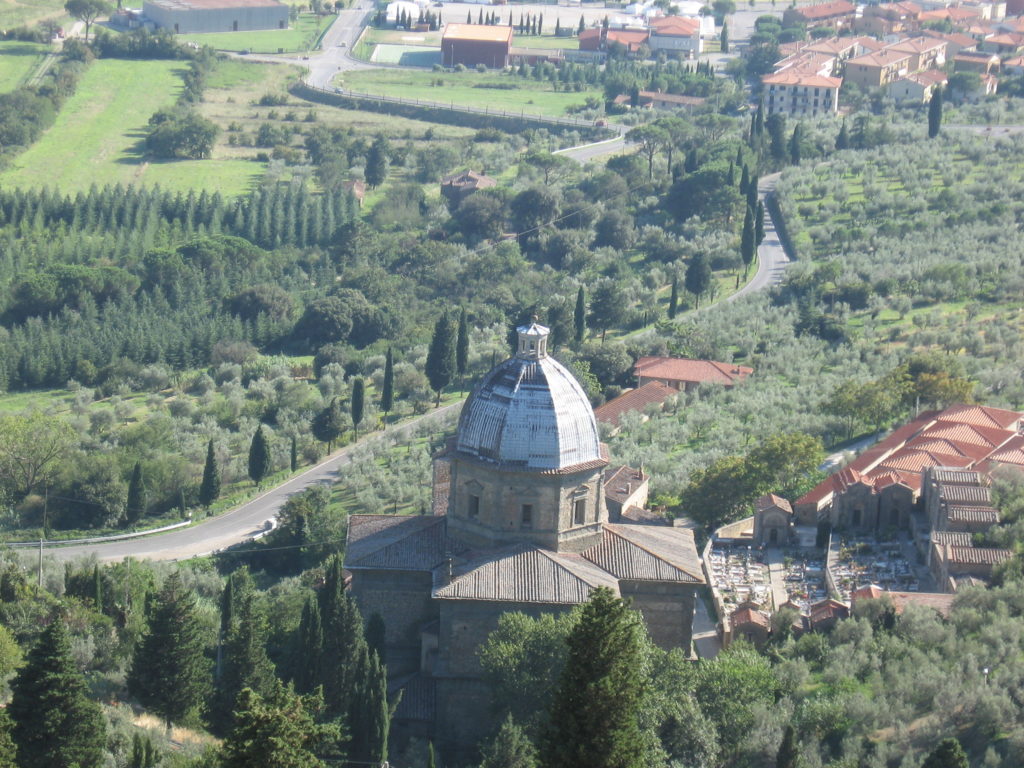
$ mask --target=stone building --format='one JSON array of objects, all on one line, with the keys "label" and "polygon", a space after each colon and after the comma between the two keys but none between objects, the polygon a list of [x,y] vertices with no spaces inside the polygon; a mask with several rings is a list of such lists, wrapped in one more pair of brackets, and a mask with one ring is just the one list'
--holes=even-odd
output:
[{"label": "stone building", "polygon": [[[350,518],[345,566],[351,574],[351,590],[366,617],[378,612],[386,627],[387,661],[393,688],[410,694],[395,714],[397,727],[432,739],[448,761],[468,761],[491,726],[490,698],[476,652],[505,612],[520,611],[532,616],[569,611],[601,586],[630,599],[644,618],[653,641],[664,647],[690,648],[695,587],[705,582],[691,531],[663,525],[636,523],[621,508],[646,497],[646,475],[626,467],[606,477],[608,450],[600,443],[594,413],[584,392],[573,376],[547,353],[548,329],[535,323],[518,329],[518,353],[486,374],[464,405],[456,436],[435,462],[434,516],[355,515]],[[610,522],[606,482],[612,481],[619,522]]]},{"label": "stone building", "polygon": [[793,511],[790,502],[786,499],[774,494],[766,494],[756,500],[754,520],[753,539],[756,544],[762,546],[781,546],[788,543],[791,535],[791,527],[793,523]]}]

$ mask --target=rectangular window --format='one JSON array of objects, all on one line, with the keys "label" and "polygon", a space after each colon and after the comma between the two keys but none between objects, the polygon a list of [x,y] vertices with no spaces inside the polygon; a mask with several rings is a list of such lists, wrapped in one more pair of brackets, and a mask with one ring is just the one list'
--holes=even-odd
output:
[{"label": "rectangular window", "polygon": [[521,527],[528,528],[532,526],[533,504],[523,504],[521,508]]},{"label": "rectangular window", "polygon": [[475,495],[470,495],[468,498],[467,507],[468,517],[474,518],[478,516],[480,504],[480,497]]},{"label": "rectangular window", "polygon": [[580,499],[574,502],[574,524],[581,525],[586,522],[586,499]]}]

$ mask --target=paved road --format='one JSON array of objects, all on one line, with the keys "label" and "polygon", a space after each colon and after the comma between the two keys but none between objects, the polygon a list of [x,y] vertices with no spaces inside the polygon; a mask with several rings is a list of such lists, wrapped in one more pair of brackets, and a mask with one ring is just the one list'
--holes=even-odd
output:
[{"label": "paved road", "polygon": [[[356,447],[381,438],[383,433],[374,433],[355,444],[339,451],[316,466],[229,512],[181,530],[140,539],[93,544],[51,548],[45,553],[62,561],[94,555],[102,561],[116,561],[130,556],[141,559],[164,560],[180,560],[204,555],[248,540],[263,530],[266,522],[274,517],[289,497],[316,484],[330,484],[336,482],[344,466],[351,462],[351,454]],[[438,421],[462,406],[460,402],[436,410],[389,429],[387,435],[406,434],[425,421]]]},{"label": "paved road", "polygon": [[856,456],[879,440],[879,435],[875,434],[871,434],[849,444],[837,451],[827,456],[823,463],[819,466],[819,470],[831,474],[844,462],[848,455],[852,455]]},{"label": "paved road", "polygon": [[[790,264],[790,260],[783,247],[770,214],[766,207],[764,220],[765,238],[757,250],[758,264],[757,271],[753,279],[738,291],[726,298],[726,301],[733,301],[741,297],[777,284],[781,282],[786,267]],[[764,200],[766,196],[775,189],[780,173],[775,173],[759,179],[759,199]]]},{"label": "paved road", "polygon": [[692,629],[694,645],[698,656],[703,659],[714,659],[722,649],[721,641],[718,635],[715,623],[708,614],[704,600],[698,595],[696,599]]}]

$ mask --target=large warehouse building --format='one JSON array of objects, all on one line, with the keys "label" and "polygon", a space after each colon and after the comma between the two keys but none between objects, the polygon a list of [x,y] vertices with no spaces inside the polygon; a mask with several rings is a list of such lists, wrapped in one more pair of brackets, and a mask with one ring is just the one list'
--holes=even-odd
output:
[{"label": "large warehouse building", "polygon": [[507,66],[513,35],[512,27],[463,24],[447,24],[442,39],[442,61],[444,66],[451,67],[461,64],[471,68],[481,64],[491,68],[503,68]]},{"label": "large warehouse building", "polygon": [[283,29],[288,28],[289,14],[288,6],[277,0],[145,0],[142,14],[158,28],[179,33],[203,33]]}]

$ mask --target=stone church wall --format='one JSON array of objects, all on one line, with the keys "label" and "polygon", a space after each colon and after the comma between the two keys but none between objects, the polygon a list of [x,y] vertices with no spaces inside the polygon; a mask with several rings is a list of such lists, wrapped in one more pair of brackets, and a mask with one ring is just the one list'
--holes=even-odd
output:
[{"label": "stone church wall", "polygon": [[357,570],[352,572],[351,590],[365,621],[375,612],[382,616],[385,626],[389,673],[393,675],[417,670],[419,666],[420,650],[420,630],[424,624],[437,618],[437,610],[431,599],[432,576],[428,572]]},{"label": "stone church wall", "polygon": [[641,612],[653,642],[663,649],[680,648],[689,653],[691,645],[695,595],[694,585],[682,583],[632,581],[620,580],[619,584],[622,597],[632,599],[634,608]]}]

